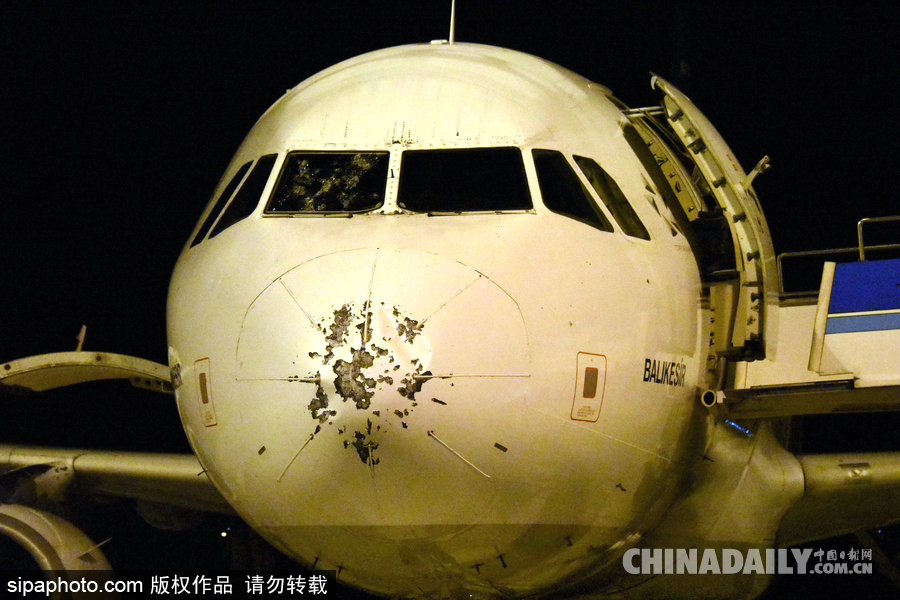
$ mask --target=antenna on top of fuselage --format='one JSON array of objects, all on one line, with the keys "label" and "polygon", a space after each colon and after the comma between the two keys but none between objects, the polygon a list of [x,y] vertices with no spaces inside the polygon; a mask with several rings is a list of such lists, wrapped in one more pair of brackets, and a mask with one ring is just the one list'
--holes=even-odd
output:
[{"label": "antenna on top of fuselage", "polygon": [[451,0],[451,13],[450,24],[449,39],[449,44],[454,44],[455,40],[455,0]]}]

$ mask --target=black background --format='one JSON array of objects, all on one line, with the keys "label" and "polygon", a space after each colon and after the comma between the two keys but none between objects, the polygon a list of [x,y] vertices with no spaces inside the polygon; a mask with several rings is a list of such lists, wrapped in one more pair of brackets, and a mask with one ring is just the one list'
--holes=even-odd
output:
[{"label": "black background", "polygon": [[[335,62],[387,46],[423,42],[448,36],[449,2],[345,1],[332,2],[256,3],[0,3],[0,273],[0,362],[35,354],[75,349],[78,328],[88,325],[85,348],[135,355],[166,363],[165,297],[172,266],[231,156],[258,117],[289,88]],[[900,213],[896,163],[900,153],[898,10],[881,3],[746,3],[469,1],[458,5],[457,40],[503,46],[544,57],[604,85],[631,107],[658,104],[658,93],[649,88],[650,72],[661,74],[687,93],[722,133],[748,172],[764,154],[774,166],[755,183],[778,252],[854,246],[859,218]],[[3,402],[28,419],[5,418],[3,441],[164,450],[187,450],[171,400],[115,385],[28,399],[25,407]],[[822,576],[783,594],[823,598],[823,589],[847,598],[837,582]],[[150,555],[165,555],[164,540],[147,545]],[[861,578],[852,577],[849,590],[860,590]],[[837,436],[858,435],[858,431],[835,431]],[[206,533],[216,539],[218,521]]]}]

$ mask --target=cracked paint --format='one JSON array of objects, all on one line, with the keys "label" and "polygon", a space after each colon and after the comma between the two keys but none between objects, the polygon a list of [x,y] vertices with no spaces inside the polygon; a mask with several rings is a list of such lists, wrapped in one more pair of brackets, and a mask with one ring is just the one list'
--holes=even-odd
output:
[{"label": "cracked paint", "polygon": [[[432,373],[429,371],[422,372],[423,366],[419,364],[413,374],[401,380],[402,387],[397,390],[399,394],[411,400],[415,400],[415,394],[421,391],[422,387]],[[424,377],[416,377],[416,375],[421,375]]]},{"label": "cracked paint", "polygon": [[315,397],[309,404],[307,408],[310,410],[312,417],[322,423],[326,422],[331,417],[335,416],[337,413],[333,410],[326,410],[329,405],[329,400],[327,394],[321,385],[321,383],[317,383],[317,388]]},{"label": "cracked paint", "polygon": [[[278,431],[286,434],[265,440],[269,448],[263,456],[291,455],[282,476],[309,443],[330,448],[344,461],[356,465],[356,458],[369,467],[394,454],[391,450],[421,436],[454,405],[454,377],[529,377],[530,353],[526,327],[519,306],[509,294],[488,277],[462,263],[432,253],[393,248],[365,247],[322,254],[300,263],[273,279],[247,307],[237,344],[237,379],[242,382],[266,382],[284,410],[277,413]],[[365,245],[368,240],[361,238],[347,243]],[[444,383],[428,384],[432,378],[446,379]],[[443,345],[432,354],[431,342]],[[504,352],[491,352],[489,348],[503,346]],[[485,322],[492,325],[483,336]]]},{"label": "cracked paint", "polygon": [[401,316],[398,310],[395,307],[393,314],[398,320],[396,327],[397,334],[406,340],[407,343],[412,344],[417,336],[420,335],[423,325],[412,319],[405,317],[400,321]]},{"label": "cracked paint", "polygon": [[373,366],[374,362],[374,357],[364,350],[352,349],[352,360],[348,362],[342,359],[338,359],[335,364],[333,370],[336,376],[334,382],[337,393],[345,400],[352,400],[358,409],[369,409],[371,399],[374,395],[374,389],[378,383],[375,379],[364,376],[363,370]]},{"label": "cracked paint", "polygon": [[[355,438],[353,442],[349,444],[353,446],[359,456],[360,460],[365,464],[374,466],[379,463],[379,459],[373,457],[374,451],[378,448],[379,444],[375,441],[368,438],[367,434],[357,431],[353,434]],[[345,440],[345,448],[348,444]]]},{"label": "cracked paint", "polygon": [[324,335],[323,348],[309,351],[307,356],[323,365],[315,375],[316,393],[307,405],[311,418],[317,422],[315,436],[322,430],[322,425],[350,415],[347,411],[363,411],[366,415],[366,427],[342,426],[336,430],[344,448],[355,450],[361,462],[373,468],[380,462],[375,455],[381,436],[389,435],[390,430],[409,429],[409,420],[418,404],[416,397],[433,374],[424,367],[430,361],[431,351],[422,335],[424,325],[406,315],[397,307],[381,306],[373,310],[369,301],[359,307],[348,303],[333,311],[330,318],[321,320],[317,326]]},{"label": "cracked paint", "polygon": [[345,343],[352,317],[351,308],[350,304],[345,304],[342,308],[334,311],[334,319],[331,325],[329,335],[325,338],[331,347],[337,347],[341,346]]}]

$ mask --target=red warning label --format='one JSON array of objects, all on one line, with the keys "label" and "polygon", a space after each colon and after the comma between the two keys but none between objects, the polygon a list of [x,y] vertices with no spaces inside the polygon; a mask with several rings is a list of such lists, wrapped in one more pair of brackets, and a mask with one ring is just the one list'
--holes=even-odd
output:
[{"label": "red warning label", "polygon": [[599,418],[605,387],[607,361],[604,355],[579,352],[576,359],[576,382],[571,419],[581,421],[596,422]]}]

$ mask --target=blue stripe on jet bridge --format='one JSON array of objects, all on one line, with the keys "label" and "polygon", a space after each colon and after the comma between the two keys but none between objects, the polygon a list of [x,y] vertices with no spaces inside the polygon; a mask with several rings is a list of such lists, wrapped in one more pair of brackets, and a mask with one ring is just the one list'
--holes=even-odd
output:
[{"label": "blue stripe on jet bridge", "polygon": [[828,314],[900,309],[900,258],[890,260],[868,261],[837,264],[835,270]]},{"label": "blue stripe on jet bridge", "polygon": [[851,316],[829,316],[827,321],[825,334],[829,334],[859,332],[891,330],[900,329],[900,313],[888,313],[884,314],[857,315]]}]

